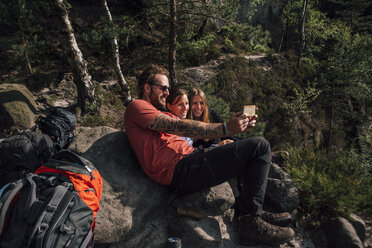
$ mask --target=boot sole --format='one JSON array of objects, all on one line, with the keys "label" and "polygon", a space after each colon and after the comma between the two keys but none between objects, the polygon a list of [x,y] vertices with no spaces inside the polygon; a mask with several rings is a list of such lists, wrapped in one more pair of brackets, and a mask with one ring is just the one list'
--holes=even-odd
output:
[{"label": "boot sole", "polygon": [[264,220],[269,223],[275,225],[283,227],[285,227],[291,224],[292,223],[292,219],[286,218],[272,220],[268,220],[263,218],[263,220]]}]

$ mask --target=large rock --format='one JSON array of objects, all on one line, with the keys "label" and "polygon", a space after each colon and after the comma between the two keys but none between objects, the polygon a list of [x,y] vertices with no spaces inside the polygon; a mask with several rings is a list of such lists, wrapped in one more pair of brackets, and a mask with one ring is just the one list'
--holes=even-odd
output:
[{"label": "large rock", "polygon": [[103,137],[108,134],[115,132],[118,132],[118,130],[110,127],[104,126],[102,127],[93,128],[87,127],[77,127],[74,131],[74,135],[75,137],[69,146],[69,149],[77,153],[82,154],[86,152],[97,140]]},{"label": "large rock", "polygon": [[364,246],[357,234],[352,224],[345,219],[341,217],[337,217],[330,220],[328,224],[326,229],[328,242],[328,247],[331,248],[335,247],[340,248],[363,248]]},{"label": "large rock", "polygon": [[[104,180],[102,198],[96,220],[96,226],[95,247],[141,248],[145,247],[160,248],[165,247],[169,237],[181,237],[183,247],[199,248],[204,247],[218,247],[233,248],[242,247],[239,243],[236,220],[233,206],[235,202],[234,195],[236,179],[230,181],[202,191],[187,195],[177,195],[166,187],[153,182],[143,172],[131,148],[126,133],[107,127],[88,128],[82,127],[75,130],[75,139],[68,148],[81,154],[95,164]],[[177,214],[177,207],[182,207],[197,211],[203,212],[202,219],[195,219]],[[303,236],[297,236],[291,243],[282,245],[281,248],[294,247],[302,247]],[[307,247],[312,248],[307,241]]]},{"label": "large rock", "polygon": [[1,134],[4,130],[10,129],[13,126],[22,130],[29,129],[33,126],[38,114],[38,107],[35,102],[32,93],[28,90],[26,86],[19,84],[0,84],[0,130]]},{"label": "large rock", "polygon": [[300,202],[298,190],[294,182],[291,178],[288,173],[287,173],[276,164],[272,164],[270,169],[265,198],[265,203],[267,203],[274,206],[274,208],[280,211],[292,212],[296,209]]},{"label": "large rock", "polygon": [[[211,188],[203,190],[192,194],[184,195],[175,197],[171,204],[171,208],[168,212],[168,220],[169,218],[168,230],[169,236],[181,238],[183,246],[188,247],[219,247],[226,241],[222,238],[226,236],[229,237],[228,243],[233,244],[238,242],[236,234],[234,240],[232,240],[227,229],[232,230],[233,220],[233,211],[232,209],[235,202],[234,195],[229,183],[226,182]],[[194,215],[187,215],[189,216],[180,215],[176,210],[180,208],[190,211],[199,212],[203,215],[201,219],[195,219]]]},{"label": "large rock", "polygon": [[[78,129],[75,141],[68,147],[78,152],[84,151],[83,156],[93,162],[99,171],[104,180],[103,189],[103,193],[98,214],[96,219],[97,223],[95,240],[98,247],[104,247],[108,244],[119,247],[160,247],[166,242],[166,225],[162,219],[167,208],[167,197],[169,196],[167,188],[151,181],[143,172],[133,152],[130,147],[126,134],[118,131],[114,132],[111,128],[103,127],[90,129],[86,128]],[[89,141],[93,144],[87,149]]]},{"label": "large rock", "polygon": [[354,214],[351,214],[349,222],[351,223],[360,239],[363,242],[365,242],[366,238],[366,225],[363,219],[358,216]]}]

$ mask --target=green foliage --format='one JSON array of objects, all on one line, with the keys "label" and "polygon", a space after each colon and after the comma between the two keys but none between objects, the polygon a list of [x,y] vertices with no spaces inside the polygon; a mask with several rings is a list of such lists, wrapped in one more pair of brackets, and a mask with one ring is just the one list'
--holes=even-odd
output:
[{"label": "green foliage", "polygon": [[115,29],[110,32],[115,32],[116,35],[118,39],[118,43],[121,49],[130,49],[130,47],[134,46],[138,41],[139,43],[140,35],[140,26],[137,20],[136,21],[133,17],[127,16],[120,16],[114,19]]},{"label": "green foliage", "polygon": [[105,120],[102,116],[98,114],[93,114],[95,115],[85,115],[83,119],[80,124],[80,125],[90,127],[105,126],[108,120]]},{"label": "green foliage", "polygon": [[[360,149],[360,137],[358,138],[360,134],[359,129],[364,126],[370,115],[370,111],[368,109],[372,102],[371,91],[372,93],[372,72],[370,68],[372,61],[372,35],[359,35],[349,36],[345,35],[343,39],[335,43],[331,54],[330,52],[327,60],[322,63],[323,66],[320,75],[319,85],[322,90],[322,103],[330,112],[334,113],[330,121],[337,124],[340,128],[348,137],[349,144],[354,145]],[[338,130],[328,130],[331,132]]]},{"label": "green foliage", "polygon": [[105,35],[107,30],[106,29],[103,33],[101,30],[96,30],[92,29],[92,30],[82,34],[83,41],[85,42],[85,46],[93,53],[100,56],[107,55],[109,54],[111,47],[109,38]]},{"label": "green foliage", "polygon": [[209,35],[204,36],[198,40],[187,41],[181,45],[178,41],[177,46],[177,61],[184,66],[194,66],[199,65],[204,63],[210,59],[214,59],[220,56],[220,51],[215,45],[215,41],[216,37],[212,34],[207,34]]},{"label": "green foliage", "polygon": [[343,154],[338,154],[330,156],[322,152],[315,152],[309,149],[299,149],[294,148],[289,151],[291,155],[287,158],[285,170],[290,174],[297,185],[300,192],[301,207],[305,212],[310,213],[315,220],[322,221],[332,217],[341,216],[347,217],[352,213],[356,211],[363,211],[372,213],[372,190],[370,186],[372,182],[371,174],[372,170],[371,164],[366,163],[354,150]]},{"label": "green foliage", "polygon": [[85,105],[85,109],[86,107],[85,111],[88,113],[92,113],[96,112],[97,108],[97,106],[95,106],[92,102],[87,99],[86,99],[84,103]]},{"label": "green foliage", "polygon": [[330,14],[341,20],[348,25],[352,29],[354,33],[359,32],[370,32],[372,28],[372,15],[371,11],[372,5],[371,1],[357,0],[350,1],[344,0],[329,0],[328,5],[328,9],[324,10],[330,12]]},{"label": "green foliage", "polygon": [[237,54],[247,52],[271,52],[270,46],[271,40],[269,33],[261,30],[260,26],[255,27],[245,24],[239,25],[235,24],[233,25],[225,25],[218,34],[209,33],[196,40],[191,38],[185,41],[178,41],[177,46],[177,61],[184,66],[196,66],[204,63],[212,59],[218,58],[221,54],[221,49],[225,52]]},{"label": "green foliage", "polygon": [[241,16],[240,18],[244,19],[242,20],[248,19],[246,20],[251,21],[254,15],[258,12],[259,8],[262,8],[266,2],[265,0],[251,0],[246,8],[248,9],[247,14],[247,16]]},{"label": "green foliage", "polygon": [[220,34],[223,38],[223,43],[224,47],[227,52],[239,53],[246,52],[270,52],[271,50],[270,46],[271,42],[271,38],[269,32],[262,30],[261,26],[256,26],[256,27],[246,24],[234,25],[225,25],[221,30]]},{"label": "green foliage", "polygon": [[214,110],[215,111],[222,117],[224,121],[228,121],[231,116],[230,105],[221,98],[213,94],[213,87],[207,85],[207,86],[202,87],[202,89],[206,95],[207,97],[208,106],[209,108]]},{"label": "green foliage", "polygon": [[294,96],[288,98],[292,101],[288,102],[285,102],[283,105],[285,109],[287,109],[290,115],[297,115],[300,113],[306,113],[311,112],[310,108],[310,104],[314,102],[318,97],[321,91],[317,89],[315,83],[311,84],[312,83],[308,83],[308,85],[298,90],[294,88]]},{"label": "green foliage", "polygon": [[323,12],[317,11],[312,11],[308,18],[306,32],[306,43],[305,56],[313,60],[315,59],[319,61],[326,60],[329,54],[333,52],[335,45],[344,43],[351,39],[351,34],[350,29],[344,23],[337,21],[333,21],[327,18]]},{"label": "green foliage", "polygon": [[2,57],[7,60],[2,69],[1,73],[7,73],[11,70],[19,70],[23,72],[19,75],[27,75],[22,78],[13,78],[9,81],[16,82],[20,82],[34,89],[45,86],[44,80],[50,77],[37,68],[46,64],[45,59],[46,54],[50,54],[53,41],[45,39],[47,32],[44,31],[52,25],[50,21],[53,9],[51,2],[39,1],[18,0],[16,1],[2,1],[0,4],[0,13],[2,17],[0,21],[0,27],[5,35],[1,41],[1,45],[4,50],[2,51],[7,51],[8,55]]},{"label": "green foliage", "polygon": [[127,16],[118,16],[113,18],[113,22],[114,26],[109,23],[106,17],[102,17],[98,22],[98,29],[90,29],[83,33],[82,36],[84,42],[84,46],[88,49],[90,53],[103,57],[111,57],[112,51],[112,40],[115,36],[116,38],[121,52],[127,49],[131,49],[131,47],[136,46],[141,32],[139,29],[139,23],[133,17]]},{"label": "green foliage", "polygon": [[12,126],[8,129],[2,130],[2,132],[5,137],[9,137],[20,133],[19,127],[13,126]]}]

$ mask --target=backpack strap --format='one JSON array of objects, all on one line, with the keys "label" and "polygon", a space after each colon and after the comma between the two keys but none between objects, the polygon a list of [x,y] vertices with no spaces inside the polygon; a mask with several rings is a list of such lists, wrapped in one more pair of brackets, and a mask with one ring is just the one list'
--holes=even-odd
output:
[{"label": "backpack strap", "polygon": [[94,235],[95,229],[95,223],[93,223],[92,227],[89,232],[86,236],[81,244],[80,248],[84,248],[93,247],[92,244],[93,243],[92,240]]},{"label": "backpack strap", "polygon": [[0,190],[0,199],[3,193],[6,189],[11,183],[8,183],[4,185]]},{"label": "backpack strap", "polygon": [[0,235],[3,231],[3,229],[7,211],[8,211],[9,206],[14,199],[15,197],[25,185],[25,179],[21,179],[18,184],[15,184],[15,188],[13,190],[10,188],[12,187],[11,184],[8,184],[2,188],[2,192],[3,194],[8,187],[10,189],[8,190],[12,190],[8,196],[4,201],[0,201],[0,210],[1,208],[0,217]]},{"label": "backpack strap", "polygon": [[[19,247],[23,240],[28,225],[24,223],[24,218],[30,214],[30,207],[36,200],[36,184],[33,180],[33,177],[38,176],[30,173],[26,175],[26,178],[18,181],[14,184],[7,185],[8,191],[4,193],[5,202],[1,205],[0,222],[0,230],[2,234],[5,226],[5,221],[8,217],[7,216],[10,205],[14,203],[14,199],[15,201],[20,193],[21,197],[19,199],[12,212],[12,218],[11,223],[13,228],[6,230],[8,236],[11,237],[9,240],[2,240],[0,247]],[[26,198],[21,196],[27,196]]]},{"label": "backpack strap", "polygon": [[64,197],[64,196],[67,192],[69,187],[68,187],[64,185],[57,185],[53,196],[46,207],[39,220],[42,220],[40,224],[41,225],[36,225],[34,226],[38,226],[38,233],[36,239],[36,247],[42,247],[45,235],[51,223],[52,219],[53,216],[56,211],[58,206]]}]

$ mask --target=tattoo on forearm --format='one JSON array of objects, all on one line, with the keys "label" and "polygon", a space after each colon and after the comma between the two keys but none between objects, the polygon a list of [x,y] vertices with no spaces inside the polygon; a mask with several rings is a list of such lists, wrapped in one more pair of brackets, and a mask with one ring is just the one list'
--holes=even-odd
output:
[{"label": "tattoo on forearm", "polygon": [[166,115],[162,114],[154,119],[149,125],[149,128],[158,131],[162,132],[175,134],[188,137],[199,138],[212,138],[221,137],[223,133],[223,128],[221,124],[213,123],[207,123],[191,120],[180,120],[174,119]]}]

